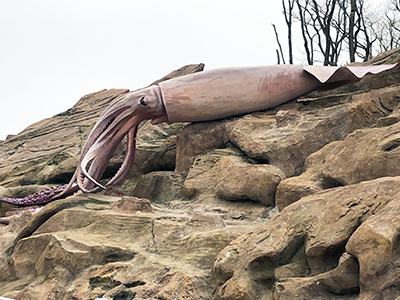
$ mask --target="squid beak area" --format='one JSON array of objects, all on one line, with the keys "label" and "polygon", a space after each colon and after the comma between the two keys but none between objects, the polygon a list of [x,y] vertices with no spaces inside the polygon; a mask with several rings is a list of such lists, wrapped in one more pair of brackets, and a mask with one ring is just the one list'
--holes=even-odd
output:
[{"label": "squid beak area", "polygon": [[105,127],[100,120],[92,131],[98,131],[97,127],[104,128],[103,133],[99,135],[96,139],[92,140],[89,145],[86,145],[87,149],[83,152],[77,168],[77,181],[80,189],[84,192],[92,192],[98,189],[99,187],[105,189],[105,187],[98,182],[104,173],[116,149],[126,134],[127,138],[127,148],[125,160],[117,172],[107,185],[116,183],[122,180],[128,173],[133,161],[135,149],[135,142],[138,124],[144,119],[137,115],[124,117],[120,115],[110,124]]}]

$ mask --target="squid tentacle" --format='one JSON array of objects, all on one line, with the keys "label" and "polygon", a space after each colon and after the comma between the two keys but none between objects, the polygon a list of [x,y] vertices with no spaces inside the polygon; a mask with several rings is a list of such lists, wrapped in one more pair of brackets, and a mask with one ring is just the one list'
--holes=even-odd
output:
[{"label": "squid tentacle", "polygon": [[45,189],[41,191],[27,196],[22,198],[20,198],[0,197],[0,201],[22,206],[22,205],[26,205],[43,204],[52,201],[57,196],[65,191],[67,187],[67,184],[64,185],[54,186],[50,188]]},{"label": "squid tentacle", "polygon": [[[130,129],[126,135],[127,137],[127,145],[126,154],[123,162],[115,175],[104,185],[101,184],[94,179],[83,166],[86,166],[86,161],[82,160],[82,166],[79,170],[79,175],[80,180],[78,184],[83,192],[88,193],[96,191],[100,188],[105,190],[107,186],[113,185],[118,183],[126,177],[133,163],[135,150],[136,141],[137,127]],[[84,179],[90,180],[96,187],[89,190],[84,187]]]},{"label": "squid tentacle", "polygon": [[117,172],[114,176],[106,185],[107,186],[113,185],[121,182],[127,175],[132,165],[133,164],[136,144],[137,127],[130,129],[127,135],[127,148],[125,158],[123,163]]}]

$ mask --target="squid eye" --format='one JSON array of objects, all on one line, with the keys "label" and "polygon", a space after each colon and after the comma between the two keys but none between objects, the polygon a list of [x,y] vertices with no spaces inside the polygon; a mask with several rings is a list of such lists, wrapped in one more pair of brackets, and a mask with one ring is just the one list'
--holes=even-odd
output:
[{"label": "squid eye", "polygon": [[145,101],[146,98],[144,97],[143,96],[140,100],[140,104],[144,106],[148,106],[147,105]]}]

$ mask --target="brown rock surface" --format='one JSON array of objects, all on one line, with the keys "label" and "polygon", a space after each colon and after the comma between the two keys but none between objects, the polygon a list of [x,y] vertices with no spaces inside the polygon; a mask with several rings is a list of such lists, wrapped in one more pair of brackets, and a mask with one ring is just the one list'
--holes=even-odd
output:
[{"label": "brown rock surface", "polygon": [[275,191],[278,184],[285,176],[281,170],[271,165],[261,164],[251,164],[242,156],[237,155],[237,151],[225,150],[220,149],[197,157],[188,174],[184,184],[184,192],[187,197],[192,198],[201,194],[210,194],[216,197],[231,201],[248,200],[259,202],[266,206],[274,206]]},{"label": "brown rock surface", "polygon": [[276,197],[276,204],[280,210],[291,203],[295,202],[303,196],[311,194],[319,190],[340,186],[352,184],[364,181],[387,176],[395,176],[400,174],[400,124],[396,123],[390,126],[357,130],[350,134],[342,141],[338,141],[331,143],[309,156],[305,162],[306,170],[300,176],[287,179],[282,181],[278,187]]},{"label": "brown rock surface", "polygon": [[139,197],[146,197],[156,202],[166,204],[174,200],[179,200],[183,199],[183,195],[182,186],[184,181],[184,177],[180,174],[172,171],[162,171],[158,172],[154,172],[143,175],[133,191],[133,195]]},{"label": "brown rock surface", "polygon": [[[149,122],[142,124],[139,132],[135,162],[129,179],[104,195],[76,195],[49,203],[41,211],[27,212],[11,218],[8,226],[0,225],[0,296],[16,299],[230,299],[274,300],[297,299],[376,299],[390,300],[399,298],[399,213],[400,171],[398,167],[400,66],[390,71],[332,91],[314,93],[271,110],[212,122],[152,126]],[[111,101],[127,90],[105,90],[83,97],[71,110],[28,127],[20,134],[0,143],[0,188],[0,193],[12,196],[33,192],[40,187],[32,184],[65,183],[73,171],[83,142],[101,110]],[[396,49],[378,56],[368,63],[391,63],[399,61],[400,50]],[[124,154],[124,147],[119,147],[106,173],[106,177],[115,172]],[[178,69],[177,74],[202,70],[201,64]],[[1,205],[1,216],[17,213],[10,205]],[[272,208],[275,201],[280,210]]]},{"label": "brown rock surface", "polygon": [[[397,199],[400,188],[400,177],[388,177],[339,188],[327,190],[301,199],[285,208],[265,224],[231,242],[229,246],[219,253],[214,264],[213,277],[217,285],[217,299],[347,299],[340,296],[355,298],[358,294],[358,271],[356,262],[348,262],[348,267],[339,265],[340,256],[347,256],[345,249],[348,240],[360,225],[373,215],[382,211],[385,206]],[[367,266],[375,251],[371,250],[369,254],[365,253],[365,262]],[[340,270],[340,268],[349,268],[352,274]],[[386,263],[394,261],[389,256]],[[381,268],[385,263],[377,262]],[[385,249],[393,249],[395,244]],[[282,271],[284,265],[286,270]]]},{"label": "brown rock surface", "polygon": [[395,299],[400,296],[399,281],[400,283],[400,271],[399,273],[400,261],[399,251],[400,249],[399,239],[400,227],[400,195],[396,195],[394,199],[381,210],[362,224],[350,238],[346,246],[346,251],[358,259],[360,274],[359,278],[360,282],[360,299]]},{"label": "brown rock surface", "polygon": [[182,295],[188,295],[189,299],[209,299],[211,290],[203,288],[207,282],[206,270],[211,269],[214,256],[234,238],[249,229],[239,221],[236,225],[226,223],[219,214],[191,214],[186,211],[161,208],[149,209],[148,203],[129,197],[118,198],[105,196],[73,196],[66,199],[50,203],[43,209],[11,240],[7,243],[2,244],[1,252],[8,251],[12,253],[6,262],[2,264],[0,271],[0,287],[3,296],[27,299],[35,298],[39,290],[44,299],[52,299],[50,295],[58,294],[59,299],[78,299],[124,295],[134,295],[145,298],[165,294],[168,298],[176,293]]}]

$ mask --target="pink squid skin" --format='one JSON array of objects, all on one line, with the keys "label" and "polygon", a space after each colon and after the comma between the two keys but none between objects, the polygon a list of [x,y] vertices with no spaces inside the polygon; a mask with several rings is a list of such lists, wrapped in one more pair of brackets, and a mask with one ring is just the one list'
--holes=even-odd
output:
[{"label": "pink squid skin", "polygon": [[[0,197],[0,201],[8,202],[18,205],[29,205],[48,202],[71,194],[79,190],[86,192],[91,192],[122,181],[128,173],[133,161],[135,149],[135,140],[139,123],[150,118],[153,124],[161,123],[210,121],[267,109],[274,107],[297,98],[317,89],[329,89],[342,85],[359,81],[364,76],[368,74],[376,74],[393,68],[395,65],[329,67],[284,65],[274,66],[220,69],[201,72],[176,78],[162,82],[157,86],[152,86],[128,93],[115,101],[107,108],[103,112],[89,135],[81,153],[77,168],[69,184],[60,187],[54,192],[41,197],[28,197],[16,199]],[[121,167],[111,180],[104,186],[98,182],[105,170],[116,148],[126,134],[127,138],[127,154]]]}]

